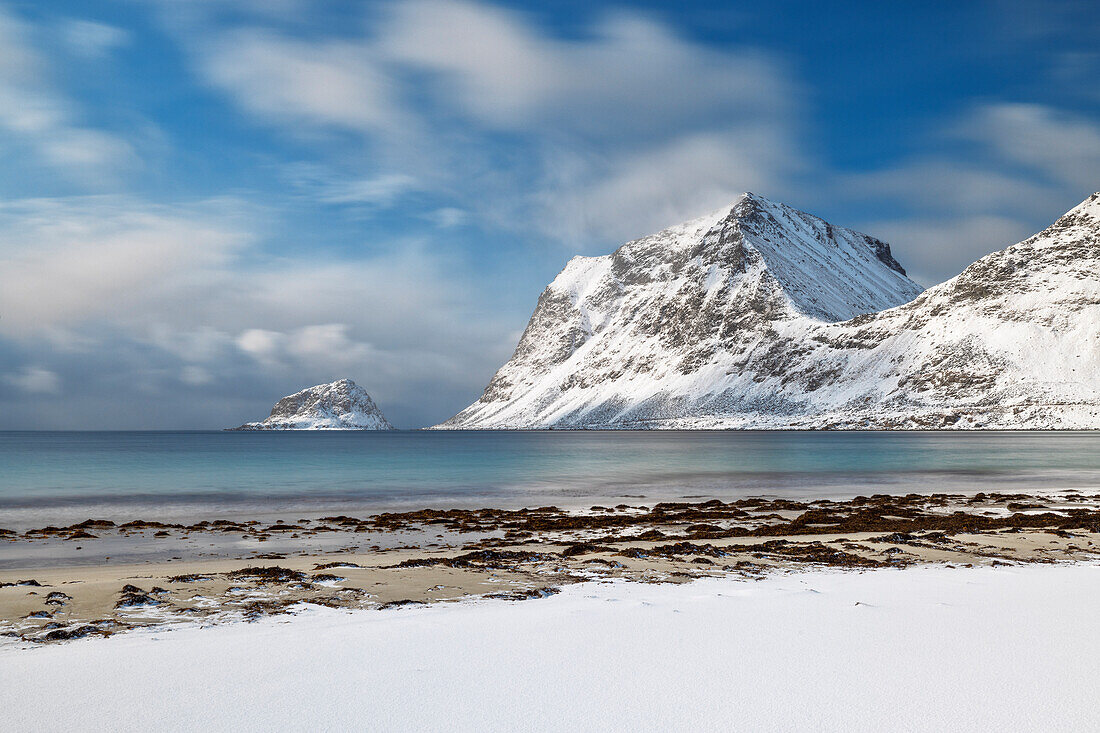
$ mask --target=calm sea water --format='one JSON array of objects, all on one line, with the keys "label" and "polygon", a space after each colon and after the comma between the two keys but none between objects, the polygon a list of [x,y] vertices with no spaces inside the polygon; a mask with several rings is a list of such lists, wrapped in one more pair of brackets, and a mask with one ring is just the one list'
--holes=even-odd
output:
[{"label": "calm sea water", "polygon": [[804,495],[845,495],[943,490],[1100,489],[1100,432],[1089,433],[595,432],[218,432],[0,432],[0,527],[24,519],[59,519],[97,513],[107,516],[301,510],[405,508],[415,506],[524,505],[554,503],[562,506],[691,496],[727,498],[761,494]]}]

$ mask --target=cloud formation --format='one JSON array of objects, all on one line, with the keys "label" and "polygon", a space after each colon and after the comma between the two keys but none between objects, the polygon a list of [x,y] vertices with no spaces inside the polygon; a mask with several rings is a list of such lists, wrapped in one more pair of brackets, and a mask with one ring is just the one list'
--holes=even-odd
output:
[{"label": "cloud formation", "polygon": [[1092,121],[1039,104],[1005,103],[982,106],[970,122],[972,136],[986,139],[999,155],[1034,172],[1041,173],[1048,181],[1085,190],[1095,189],[1098,185],[1098,172],[1100,168],[1100,126]]},{"label": "cloud formation", "polygon": [[146,205],[121,197],[88,197],[71,199],[43,199],[8,202],[0,206],[0,334],[27,335],[44,328],[69,327],[100,318],[125,323],[144,319],[156,311],[153,304],[188,298],[196,286],[205,289],[218,288],[219,274],[248,237],[218,222],[200,206],[193,209]]},{"label": "cloud formation", "polygon": [[[296,386],[350,376],[366,382],[378,399],[395,407],[395,414],[426,420],[430,405],[416,405],[419,384],[432,380],[439,390],[476,390],[490,364],[508,352],[497,315],[480,311],[473,292],[458,285],[453,276],[462,265],[409,244],[392,252],[336,261],[308,256],[270,258],[251,233],[255,211],[229,199],[176,207],[154,206],[121,196],[13,202],[0,209],[0,335],[26,353],[25,360],[68,354],[147,352],[137,363],[115,363],[111,370],[121,384],[142,384],[155,392],[220,383],[251,382],[248,394],[266,401]],[[19,385],[45,385],[44,377],[29,366],[8,382]],[[163,365],[150,373],[147,361]],[[90,372],[76,378],[87,385]]]},{"label": "cloud formation", "polygon": [[841,176],[838,189],[849,196],[880,202],[898,210],[897,216],[855,222],[855,226],[891,242],[914,278],[928,286],[951,277],[978,258],[1028,237],[1100,187],[1095,171],[1100,170],[1100,124],[1039,104],[985,103],[968,110],[931,137],[933,146],[963,147],[967,154],[920,153],[886,168]]},{"label": "cloud formation", "polygon": [[[536,223],[541,234],[581,248],[601,239],[634,236],[722,205],[744,190],[755,187],[776,194],[798,157],[792,123],[797,87],[776,57],[751,49],[716,49],[685,39],[666,26],[635,12],[610,12],[576,38],[555,38],[536,28],[524,14],[486,4],[462,1],[414,0],[378,12],[359,37],[299,39],[263,26],[204,32],[191,46],[199,72],[249,114],[294,136],[337,132],[357,135],[389,166],[399,160],[419,184],[450,194],[459,206],[504,227],[515,221]],[[329,202],[375,196],[380,183],[391,183],[392,174],[344,184],[345,193],[319,192]],[[511,136],[519,144],[507,154],[507,169],[494,157],[499,133]]]},{"label": "cloud formation", "polygon": [[[915,145],[909,158],[853,173],[832,172],[805,140],[803,91],[783,56],[747,46],[712,47],[688,38],[644,13],[625,10],[606,12],[570,36],[555,36],[518,11],[470,1],[412,0],[363,16],[363,30],[336,37],[295,38],[262,23],[234,30],[228,39],[191,45],[201,72],[246,112],[291,134],[354,133],[391,170],[396,160],[418,189],[452,197],[443,208],[467,211],[478,221],[564,243],[573,251],[589,252],[719,208],[744,190],[755,190],[809,209],[841,199],[877,202],[893,216],[838,222],[901,236],[896,249],[928,285],[951,275],[982,254],[1011,242],[996,239],[1026,232],[1092,191],[1100,161],[1100,130],[1093,121],[1038,104],[989,100],[942,122]],[[393,203],[387,182],[407,180],[389,171],[372,178],[349,177],[314,191],[320,200],[352,202],[359,197]],[[311,84],[288,82],[300,58],[308,59]],[[506,152],[498,149],[501,134],[512,141]]]},{"label": "cloud formation", "polygon": [[94,60],[102,59],[110,53],[128,42],[129,34],[122,29],[112,25],[83,19],[64,19],[60,25],[60,35],[71,51],[82,58]]},{"label": "cloud formation", "polygon": [[[51,66],[45,55],[37,51],[31,39],[32,29],[0,5],[0,126],[7,138],[6,148],[24,146],[39,160],[52,167],[55,173],[86,182],[136,165],[138,161],[134,148],[124,139],[112,133],[81,124],[79,111],[74,103],[58,90],[51,77]],[[75,32],[87,36],[89,30],[86,26]]]}]

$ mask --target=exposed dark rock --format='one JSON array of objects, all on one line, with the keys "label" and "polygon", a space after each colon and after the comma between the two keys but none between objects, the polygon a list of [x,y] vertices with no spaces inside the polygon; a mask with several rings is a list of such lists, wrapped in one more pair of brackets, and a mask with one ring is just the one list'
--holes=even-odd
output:
[{"label": "exposed dark rock", "polygon": [[408,599],[401,599],[383,603],[378,606],[378,610],[385,610],[394,608],[418,605],[425,605],[423,601]]},{"label": "exposed dark rock", "polygon": [[308,581],[307,576],[301,572],[276,566],[268,567],[248,567],[226,573],[227,578],[238,580],[249,580],[259,583],[279,583],[302,582]]}]

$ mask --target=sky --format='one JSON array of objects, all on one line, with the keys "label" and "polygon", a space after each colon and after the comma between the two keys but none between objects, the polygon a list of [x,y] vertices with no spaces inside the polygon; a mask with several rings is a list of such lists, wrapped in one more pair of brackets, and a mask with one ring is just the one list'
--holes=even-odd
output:
[{"label": "sky", "polygon": [[1091,0],[956,2],[553,2],[221,0],[0,1],[0,429],[217,429],[264,417],[277,398],[311,385],[349,376],[366,388],[395,426],[412,429],[442,421],[475,400],[513,349],[541,291],[574,254],[605,255],[624,242],[720,208],[746,189],[884,239],[913,278],[926,287],[951,277],[975,259],[1034,234],[1100,187],[1100,16]]}]

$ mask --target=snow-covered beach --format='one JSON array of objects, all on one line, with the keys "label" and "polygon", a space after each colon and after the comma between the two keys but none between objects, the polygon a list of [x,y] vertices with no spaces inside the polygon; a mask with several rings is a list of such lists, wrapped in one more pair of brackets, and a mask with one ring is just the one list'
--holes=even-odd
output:
[{"label": "snow-covered beach", "polygon": [[949,730],[1084,730],[1094,726],[1100,632],[1092,611],[1100,600],[1100,566],[1080,564],[953,568],[939,566],[857,572],[828,570],[774,575],[758,581],[713,577],[675,586],[616,582],[573,585],[551,598],[530,602],[484,601],[372,612],[308,608],[296,614],[210,628],[180,627],[133,632],[113,639],[86,639],[62,645],[0,652],[0,703],[8,730],[37,731],[79,728],[106,730]]}]

